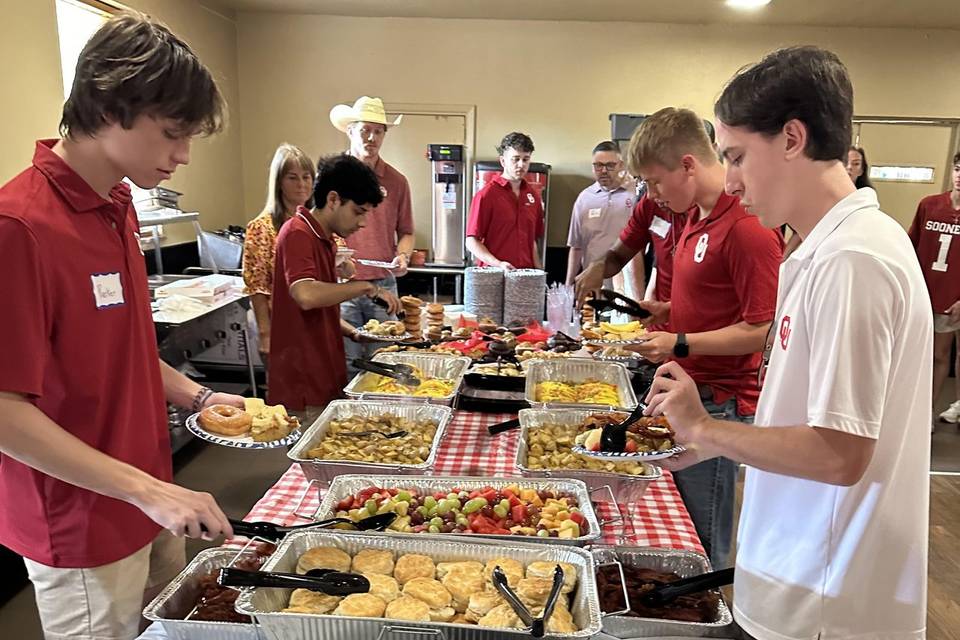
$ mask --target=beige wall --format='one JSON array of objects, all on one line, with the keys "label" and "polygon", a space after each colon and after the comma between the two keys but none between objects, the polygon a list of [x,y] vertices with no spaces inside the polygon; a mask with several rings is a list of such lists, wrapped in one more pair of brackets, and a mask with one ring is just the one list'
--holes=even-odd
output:
[{"label": "beige wall", "polygon": [[813,42],[837,50],[849,67],[857,89],[856,110],[859,114],[955,116],[960,102],[960,85],[945,81],[960,54],[960,33],[953,31],[744,27],[643,24],[368,18],[239,13],[240,72],[245,204],[250,215],[261,206],[266,170],[273,149],[284,140],[303,146],[311,156],[342,149],[346,141],[328,122],[329,107],[364,94],[381,96],[388,102],[477,104],[477,158],[490,158],[501,135],[516,128],[532,135],[537,148],[534,160],[552,163],[556,178],[551,196],[549,244],[564,245],[571,201],[589,181],[588,152],[596,142],[609,136],[609,112],[648,113],[668,104],[688,106],[707,116],[723,82],[744,64],[781,45]]},{"label": "beige wall", "polygon": [[[241,171],[239,99],[236,24],[232,15],[214,12],[190,0],[129,0],[125,5],[151,14],[165,23],[192,46],[214,73],[231,109],[230,125],[224,134],[194,143],[190,166],[181,168],[169,183],[169,187],[185,192],[183,207],[201,212],[201,222],[205,228],[218,228],[243,220],[242,193],[240,187]],[[0,25],[0,70],[4,79],[0,101],[0,137],[5,151],[0,159],[0,184],[25,168],[32,155],[33,141],[38,138],[55,136],[62,105],[62,91],[55,5],[53,0],[0,0],[0,9],[7,18]],[[194,239],[192,226],[167,226],[167,243]]]}]

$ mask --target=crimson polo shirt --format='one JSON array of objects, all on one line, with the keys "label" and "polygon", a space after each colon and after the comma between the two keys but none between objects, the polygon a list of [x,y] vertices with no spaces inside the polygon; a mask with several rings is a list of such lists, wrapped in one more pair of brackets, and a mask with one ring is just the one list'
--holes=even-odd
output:
[{"label": "crimson polo shirt", "polygon": [[289,409],[300,411],[307,406],[320,407],[341,396],[347,381],[345,353],[341,328],[339,305],[303,310],[290,295],[290,289],[297,281],[310,280],[337,283],[335,265],[336,245],[334,239],[326,234],[307,208],[300,207],[296,215],[283,224],[277,238],[272,303],[272,320],[268,399],[270,404],[283,404]]},{"label": "crimson polo shirt", "polygon": [[[38,141],[32,165],[0,189],[0,273],[0,298],[6,302],[0,320],[0,390],[23,395],[58,426],[103,453],[167,482],[173,478],[167,416],[144,260],[139,246],[137,222],[128,187],[118,183],[105,201],[51,149],[57,140]],[[161,528],[134,506],[52,478],[8,456],[0,455],[0,543],[41,564],[57,567],[94,567],[125,558],[151,542]]]},{"label": "crimson polo shirt", "polygon": [[[757,324],[772,321],[775,314],[779,269],[782,258],[783,241],[779,232],[765,228],[741,206],[739,198],[723,193],[708,217],[699,221],[696,214],[691,215],[679,239],[673,263],[674,273],[671,295],[670,325],[673,332],[690,334],[720,329],[742,322]],[[762,353],[758,353],[734,356],[692,356],[677,360],[698,384],[709,386],[718,405],[735,396],[739,415],[747,416],[755,414],[759,392],[756,379]]]},{"label": "crimson polo shirt", "polygon": [[620,241],[631,250],[639,252],[645,250],[647,244],[652,243],[656,260],[657,276],[655,291],[655,299],[662,302],[669,302],[671,298],[674,252],[690,214],[696,215],[697,207],[685,213],[677,213],[661,208],[656,202],[644,195],[635,206],[631,216],[620,235]]},{"label": "crimson polo shirt", "polygon": [[960,299],[960,210],[953,208],[949,192],[926,197],[920,202],[913,222],[909,230],[909,236],[915,248],[929,293],[934,313],[943,315],[948,308]]},{"label": "crimson polo shirt", "polygon": [[[384,199],[366,218],[366,225],[345,239],[346,246],[356,251],[354,258],[386,262],[390,262],[397,256],[397,244],[400,236],[414,234],[414,226],[410,191],[407,179],[397,170],[379,157],[374,171],[377,176]],[[390,277],[390,271],[357,263],[355,280],[374,280]]]},{"label": "crimson polo shirt", "polygon": [[[543,209],[541,199],[525,180],[521,180],[519,197],[515,196],[510,183],[501,175],[496,177],[476,194],[471,202],[470,215],[466,232],[467,237],[476,237],[499,260],[508,262],[517,268],[534,268],[533,243],[544,235]],[[485,266],[484,262],[478,261],[478,266]]]}]

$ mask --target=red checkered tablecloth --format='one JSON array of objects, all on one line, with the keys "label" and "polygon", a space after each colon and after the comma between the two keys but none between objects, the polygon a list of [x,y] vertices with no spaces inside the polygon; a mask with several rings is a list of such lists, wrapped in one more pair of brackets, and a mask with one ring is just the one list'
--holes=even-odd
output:
[{"label": "red checkered tablecloth", "polygon": [[[618,505],[627,521],[622,524],[609,524],[604,527],[602,543],[682,549],[704,552],[689,515],[681,499],[671,474],[665,470],[663,478],[653,483],[638,503]],[[519,432],[515,430],[492,437],[486,431],[487,426],[516,416],[456,411],[443,439],[434,471],[435,475],[456,476],[506,477],[516,475],[514,464]],[[324,488],[316,486],[305,496],[309,483],[298,465],[294,463],[254,506],[246,518],[250,521],[266,521],[282,525],[305,522],[293,512],[303,496],[302,513],[312,513],[319,505]],[[613,519],[616,512],[611,503],[595,500],[599,519]]]}]

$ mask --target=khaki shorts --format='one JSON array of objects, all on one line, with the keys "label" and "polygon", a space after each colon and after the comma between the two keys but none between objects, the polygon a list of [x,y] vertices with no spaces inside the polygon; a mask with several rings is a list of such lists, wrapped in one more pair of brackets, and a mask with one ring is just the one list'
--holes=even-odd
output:
[{"label": "khaki shorts", "polygon": [[154,541],[129,556],[109,564],[90,568],[54,568],[25,559],[25,563],[36,593],[36,599],[44,634],[45,640],[131,640],[139,634],[142,620],[141,613],[145,604],[185,567],[184,539],[163,530]]},{"label": "khaki shorts", "polygon": [[951,316],[947,314],[934,314],[934,329],[935,333],[948,333],[958,331],[960,331],[960,321],[953,321]]}]

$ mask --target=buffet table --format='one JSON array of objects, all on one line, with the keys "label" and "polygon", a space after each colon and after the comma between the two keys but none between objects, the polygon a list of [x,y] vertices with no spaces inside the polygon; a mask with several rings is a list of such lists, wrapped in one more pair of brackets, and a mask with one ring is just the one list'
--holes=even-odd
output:
[{"label": "buffet table", "polygon": [[[604,529],[600,544],[669,548],[704,553],[692,521],[682,501],[670,472],[664,470],[662,478],[652,483],[640,502],[619,505],[626,522],[609,524]],[[463,475],[496,478],[518,475],[513,466],[520,432],[516,430],[493,436],[488,435],[487,426],[515,417],[508,414],[493,414],[456,411],[444,437],[433,474],[446,476]],[[283,525],[304,523],[304,519],[294,514],[295,510],[308,514],[316,510],[322,497],[322,488],[311,488],[299,465],[294,463],[253,507],[244,520],[265,521]],[[604,502],[602,492],[596,492],[594,500],[599,518],[606,520],[614,519],[617,511],[609,502]],[[140,636],[140,640],[165,640],[169,637],[159,623],[154,623]],[[232,545],[242,544],[245,540],[228,541]]]}]

